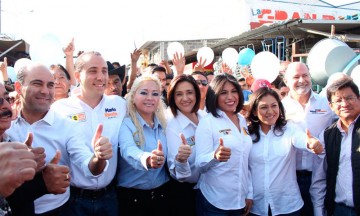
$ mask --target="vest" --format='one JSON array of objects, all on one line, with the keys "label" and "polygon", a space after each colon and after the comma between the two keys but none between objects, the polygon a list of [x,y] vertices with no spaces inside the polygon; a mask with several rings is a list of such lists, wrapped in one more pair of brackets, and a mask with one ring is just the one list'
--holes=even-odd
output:
[{"label": "vest", "polygon": [[[335,194],[336,180],[338,172],[339,166],[339,161],[341,145],[340,146],[342,137],[341,133],[337,127],[337,123],[336,122],[325,130],[324,134],[324,138],[326,151],[326,157],[328,166],[326,174],[326,180],[327,188],[325,198],[325,207],[327,211],[328,215],[332,215],[334,211],[335,205]],[[356,213],[360,216],[360,119],[359,117],[355,123],[352,136],[351,159],[352,168],[353,176],[353,199]]]}]

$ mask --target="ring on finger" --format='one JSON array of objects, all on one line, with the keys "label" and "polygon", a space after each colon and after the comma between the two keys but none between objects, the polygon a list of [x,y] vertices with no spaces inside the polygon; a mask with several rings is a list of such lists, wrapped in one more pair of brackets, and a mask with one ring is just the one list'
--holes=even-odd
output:
[{"label": "ring on finger", "polygon": [[161,161],[161,157],[159,156],[157,156],[157,161]]}]

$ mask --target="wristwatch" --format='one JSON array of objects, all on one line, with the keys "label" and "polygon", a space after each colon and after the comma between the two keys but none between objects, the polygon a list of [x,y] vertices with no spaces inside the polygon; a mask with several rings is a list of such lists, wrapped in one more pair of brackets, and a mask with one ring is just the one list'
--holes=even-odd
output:
[{"label": "wristwatch", "polygon": [[11,85],[11,82],[8,80],[7,80],[3,82],[5,83],[3,84],[7,85]]}]

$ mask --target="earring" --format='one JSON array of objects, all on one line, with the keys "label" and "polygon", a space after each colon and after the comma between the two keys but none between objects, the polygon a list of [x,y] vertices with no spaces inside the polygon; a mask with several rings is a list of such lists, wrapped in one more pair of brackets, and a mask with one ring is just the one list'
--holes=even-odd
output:
[{"label": "earring", "polygon": [[259,118],[258,120],[257,116],[254,117],[257,119],[251,118],[251,121],[256,122],[256,123],[259,122]]}]

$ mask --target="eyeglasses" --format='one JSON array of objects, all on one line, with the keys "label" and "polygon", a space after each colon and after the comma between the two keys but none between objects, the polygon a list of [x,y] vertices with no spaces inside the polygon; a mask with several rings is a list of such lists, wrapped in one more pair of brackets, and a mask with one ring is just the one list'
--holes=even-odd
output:
[{"label": "eyeglasses", "polygon": [[7,98],[0,98],[0,106],[2,106],[4,104],[5,100],[6,100],[10,105],[11,101],[9,97]]},{"label": "eyeglasses", "polygon": [[199,86],[201,84],[203,86],[207,86],[208,85],[208,81],[204,80],[196,80],[196,82]]},{"label": "eyeglasses", "polygon": [[350,96],[348,97],[339,99],[335,101],[332,101],[331,103],[336,105],[339,106],[341,105],[344,100],[346,103],[352,103],[356,101],[354,100],[358,99],[354,96]]}]

